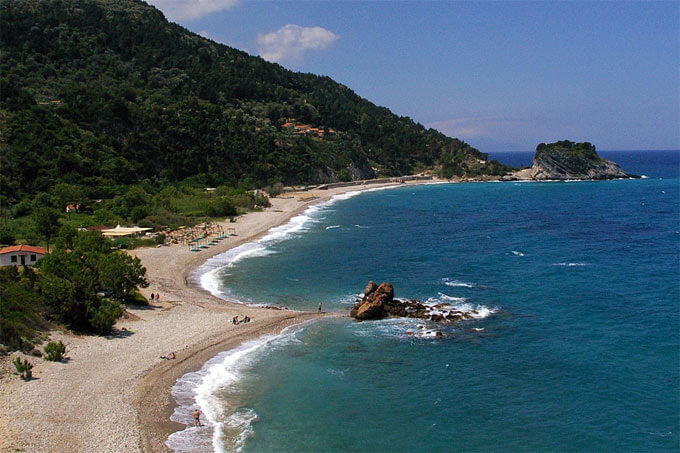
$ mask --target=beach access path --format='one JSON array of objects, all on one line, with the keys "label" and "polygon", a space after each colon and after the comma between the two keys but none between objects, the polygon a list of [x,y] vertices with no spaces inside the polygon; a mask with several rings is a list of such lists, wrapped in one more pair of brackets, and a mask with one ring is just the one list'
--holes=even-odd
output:
[{"label": "beach access path", "polygon": [[[32,381],[24,382],[11,372],[10,361],[16,354],[3,358],[0,366],[0,451],[97,452],[168,451],[164,443],[170,433],[185,427],[169,420],[175,404],[170,391],[176,380],[187,372],[198,370],[208,360],[220,352],[237,347],[244,342],[266,334],[276,334],[288,326],[334,314],[324,314],[248,306],[216,298],[191,282],[191,272],[208,258],[263,235],[271,228],[285,223],[311,205],[345,192],[404,184],[374,184],[284,195],[270,200],[272,206],[260,212],[252,212],[239,217],[236,223],[224,222],[223,227],[234,227],[237,235],[199,252],[191,252],[187,246],[176,245],[133,250],[131,254],[139,257],[146,268],[150,286],[142,291],[147,298],[151,293],[160,293],[160,302],[146,307],[128,307],[128,316],[117,322],[114,333],[106,337],[73,334],[69,332],[52,332],[51,338],[66,343],[67,352],[64,362],[48,362],[36,357],[28,357],[34,365]],[[251,317],[252,323],[234,325],[230,322],[235,315]],[[159,357],[175,351],[176,360],[164,360]]]}]

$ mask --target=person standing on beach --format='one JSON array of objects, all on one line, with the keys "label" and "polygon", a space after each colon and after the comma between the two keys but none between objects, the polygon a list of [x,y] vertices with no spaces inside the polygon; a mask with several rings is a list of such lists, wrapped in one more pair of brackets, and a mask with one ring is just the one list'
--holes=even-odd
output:
[{"label": "person standing on beach", "polygon": [[150,298],[150,300],[153,304],[154,300],[154,293],[151,293]]},{"label": "person standing on beach", "polygon": [[198,427],[202,426],[201,425],[200,420],[200,413],[198,409],[196,408],[193,414],[194,418],[194,425]]},{"label": "person standing on beach", "polygon": [[319,303],[318,310],[319,313],[323,312],[322,311],[322,303]]}]

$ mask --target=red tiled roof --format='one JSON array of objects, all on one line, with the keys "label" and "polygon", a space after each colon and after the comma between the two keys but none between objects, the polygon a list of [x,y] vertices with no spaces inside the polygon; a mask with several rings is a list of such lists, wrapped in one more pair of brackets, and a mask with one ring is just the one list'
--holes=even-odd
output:
[{"label": "red tiled roof", "polygon": [[15,252],[29,252],[42,254],[46,254],[48,253],[47,249],[41,247],[25,245],[17,245],[13,246],[7,247],[0,249],[0,254]]}]

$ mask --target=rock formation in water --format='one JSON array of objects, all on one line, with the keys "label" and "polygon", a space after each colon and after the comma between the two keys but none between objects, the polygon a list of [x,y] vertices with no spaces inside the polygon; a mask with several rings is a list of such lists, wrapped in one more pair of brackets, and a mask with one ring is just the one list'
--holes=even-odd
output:
[{"label": "rock formation in water", "polygon": [[621,169],[616,163],[602,158],[595,152],[595,146],[588,142],[576,143],[565,140],[549,144],[542,143],[537,146],[532,167],[517,171],[503,178],[505,180],[601,180],[623,178],[639,178],[639,176],[630,174]]},{"label": "rock formation in water", "polygon": [[375,282],[371,281],[365,286],[363,298],[358,300],[350,311],[350,316],[359,321],[382,319],[386,317],[405,317],[425,319],[432,321],[459,321],[472,318],[478,313],[474,310],[467,311],[461,311],[450,305],[441,303],[432,305],[428,305],[416,300],[402,300],[394,298],[394,291],[391,283],[385,282],[378,286]]}]

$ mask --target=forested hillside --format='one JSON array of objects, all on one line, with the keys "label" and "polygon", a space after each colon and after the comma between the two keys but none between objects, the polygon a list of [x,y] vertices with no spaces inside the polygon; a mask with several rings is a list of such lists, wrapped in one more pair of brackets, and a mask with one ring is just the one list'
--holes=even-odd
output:
[{"label": "forested hillside", "polygon": [[[125,192],[125,186],[142,181],[163,184],[194,178],[204,184],[255,187],[273,183],[307,183],[355,179],[376,175],[397,175],[443,164],[445,174],[505,173],[506,168],[496,163],[481,163],[487,156],[459,140],[453,139],[375,105],[327,77],[298,73],[204,38],[166,20],[160,11],[138,0],[2,0],[0,14],[0,82],[2,130],[0,138],[2,170],[0,184],[5,207],[50,189],[59,182],[82,187],[87,197],[108,198]],[[288,121],[320,129],[326,133],[297,133],[293,127],[282,127]]]}]

